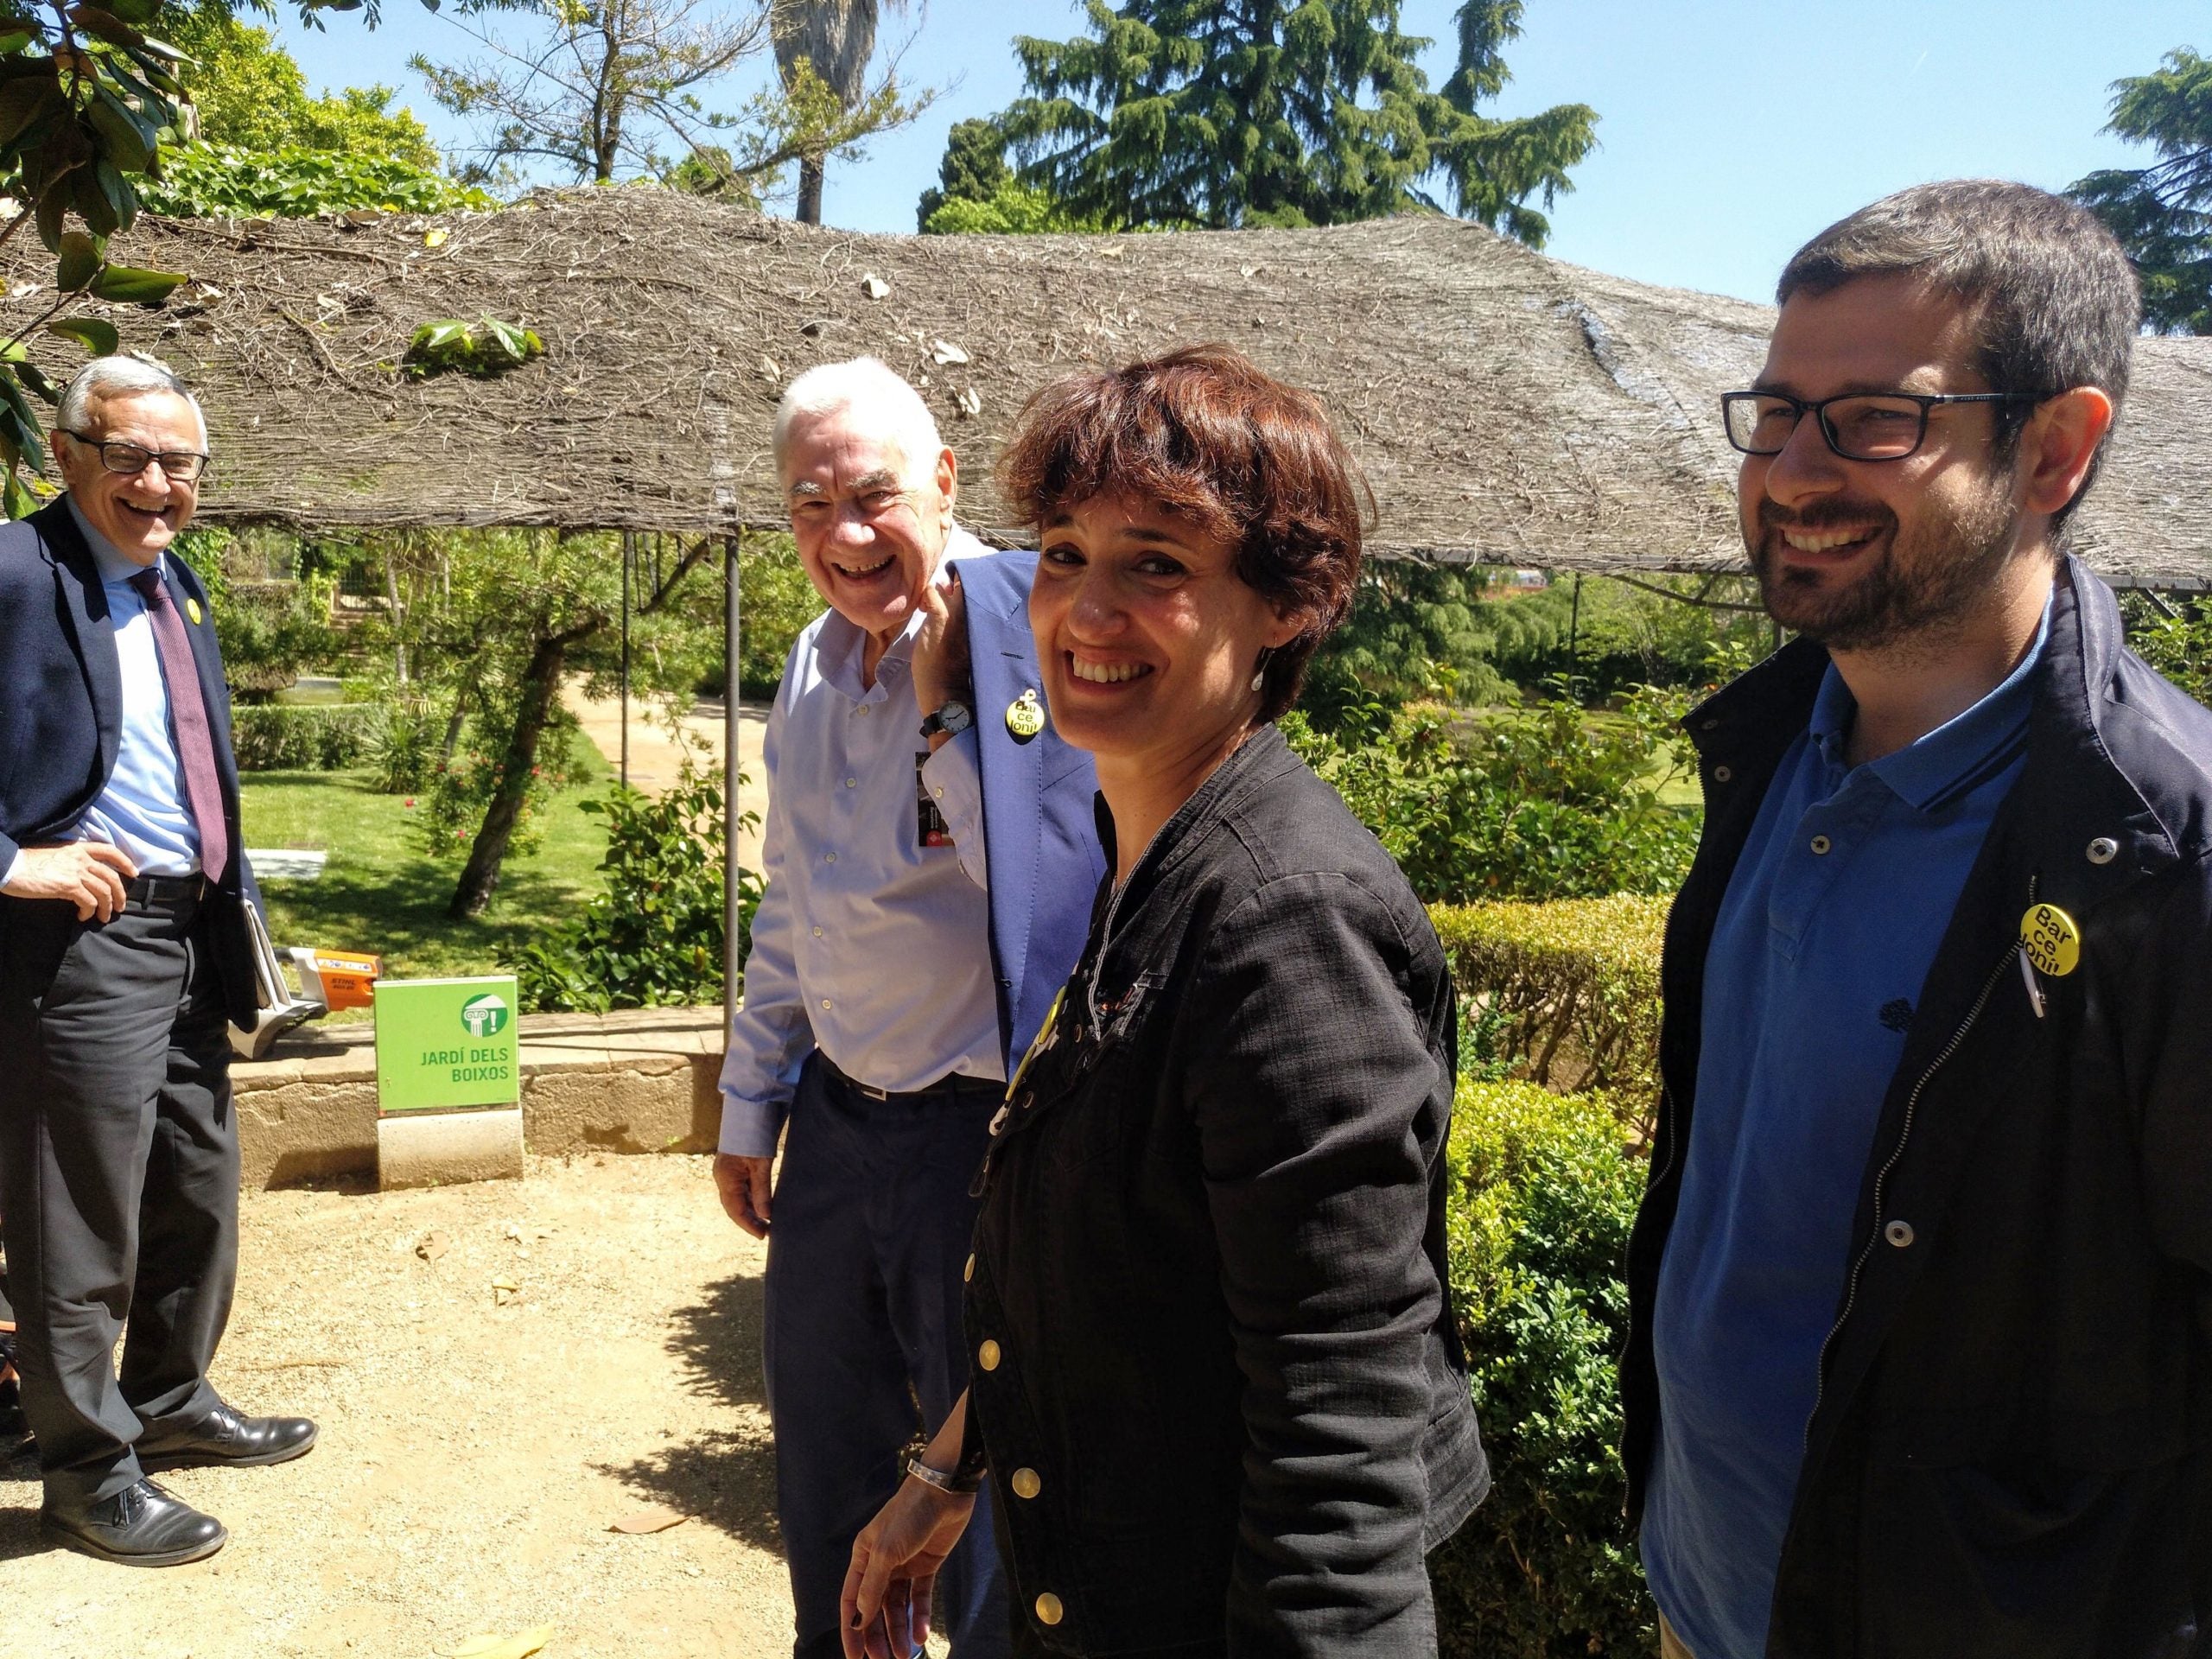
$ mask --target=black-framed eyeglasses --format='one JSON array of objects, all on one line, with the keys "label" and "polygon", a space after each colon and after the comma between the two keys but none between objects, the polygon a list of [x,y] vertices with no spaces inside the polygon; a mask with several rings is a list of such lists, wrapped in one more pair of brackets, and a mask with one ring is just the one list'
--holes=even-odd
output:
[{"label": "black-framed eyeglasses", "polygon": [[1782,453],[1804,414],[1813,414],[1830,449],[1841,458],[1872,461],[1903,460],[1916,452],[1925,440],[1929,410],[1937,405],[1984,404],[2007,405],[2043,402],[2045,394],[2008,392],[1963,394],[1850,394],[1808,402],[1771,392],[1740,391],[1723,394],[1721,403],[1726,435],[1732,447],[1748,454],[1765,456]]},{"label": "black-framed eyeglasses", "polygon": [[111,474],[136,477],[151,462],[157,462],[166,476],[175,482],[197,484],[211,463],[210,456],[198,452],[156,452],[127,442],[99,440],[73,429],[61,429],[67,436],[98,451],[103,467]]}]

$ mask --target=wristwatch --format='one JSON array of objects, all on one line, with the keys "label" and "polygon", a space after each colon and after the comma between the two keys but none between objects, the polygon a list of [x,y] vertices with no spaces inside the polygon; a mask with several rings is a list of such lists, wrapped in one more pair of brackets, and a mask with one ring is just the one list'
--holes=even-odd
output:
[{"label": "wristwatch", "polygon": [[957,700],[949,700],[934,712],[924,719],[920,726],[920,734],[927,739],[941,733],[956,736],[973,726],[973,714],[967,705]]}]

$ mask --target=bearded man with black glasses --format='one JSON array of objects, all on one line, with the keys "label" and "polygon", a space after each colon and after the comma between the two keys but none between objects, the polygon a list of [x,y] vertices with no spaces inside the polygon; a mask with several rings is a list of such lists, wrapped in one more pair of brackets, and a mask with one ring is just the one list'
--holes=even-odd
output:
[{"label": "bearded man with black glasses", "polygon": [[2139,298],[2126,256],[2087,212],[2024,185],[1967,181],[1921,187],[1878,202],[1819,235],[1789,262],[1764,372],[1721,411],[1740,463],[1741,526],[1768,611],[1800,638],[1691,714],[1708,815],[1665,945],[1662,1103],[1649,1186],[1630,1246],[1624,1458],[1666,1653],[1704,1659],[2047,1659],[2202,1654],[2212,1641],[2212,716],[2127,652],[2113,593],[2068,551],[2067,521],[2088,488],[2124,397]]}]

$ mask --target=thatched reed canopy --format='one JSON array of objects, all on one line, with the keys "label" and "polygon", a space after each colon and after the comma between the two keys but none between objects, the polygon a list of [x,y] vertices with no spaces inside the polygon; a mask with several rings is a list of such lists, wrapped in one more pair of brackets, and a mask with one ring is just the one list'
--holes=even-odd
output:
[{"label": "thatched reed canopy", "polygon": [[[90,307],[194,382],[209,409],[219,468],[201,509],[209,519],[321,526],[518,525],[711,532],[785,523],[767,451],[773,404],[791,375],[816,363],[873,352],[922,385],[962,463],[963,519],[1012,538],[989,480],[996,447],[1028,393],[1056,373],[1201,340],[1224,340],[1326,398],[1370,474],[1381,507],[1378,552],[1560,569],[1709,571],[1739,568],[1732,497],[1735,460],[1719,432],[1715,397],[1756,372],[1772,315],[1765,307],[1614,279],[1550,260],[1474,225],[1413,218],[1326,230],[1082,237],[894,238],[817,230],[654,189],[552,193],[495,213],[334,222],[143,221],[124,244],[130,262],[194,274],[162,310]],[[2120,444],[2080,527],[2083,551],[2122,582],[2212,587],[2212,340],[2145,340]],[[418,324],[488,315],[537,330],[546,354],[497,377],[410,376],[401,362]],[[35,248],[13,255],[13,279],[52,280]],[[38,352],[50,371],[67,372],[73,348],[49,340]]]}]

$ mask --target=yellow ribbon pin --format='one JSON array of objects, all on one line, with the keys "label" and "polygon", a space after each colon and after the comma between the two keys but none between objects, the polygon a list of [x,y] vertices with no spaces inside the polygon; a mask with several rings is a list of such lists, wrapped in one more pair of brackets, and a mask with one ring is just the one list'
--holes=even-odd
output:
[{"label": "yellow ribbon pin", "polygon": [[2037,904],[2024,915],[2019,936],[2029,963],[2039,972],[2053,977],[2063,977],[2075,971],[2080,958],[2081,934],[2078,925],[2068,913],[2052,904]]},{"label": "yellow ribbon pin", "polygon": [[1005,718],[1007,728],[1018,742],[1027,743],[1042,732],[1046,723],[1046,715],[1034,688],[1028,688],[1007,708]]},{"label": "yellow ribbon pin", "polygon": [[186,602],[186,610],[190,621],[195,626],[200,624],[203,619],[202,610],[196,599],[188,596]]}]

